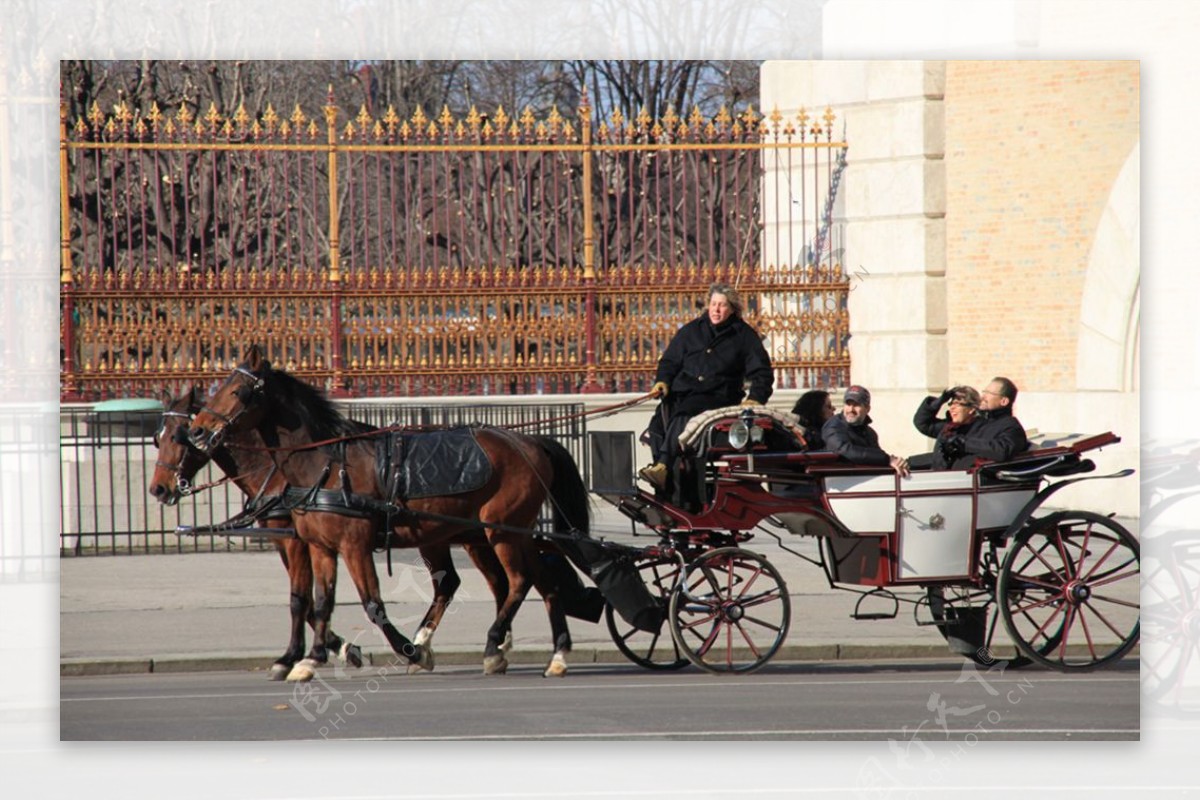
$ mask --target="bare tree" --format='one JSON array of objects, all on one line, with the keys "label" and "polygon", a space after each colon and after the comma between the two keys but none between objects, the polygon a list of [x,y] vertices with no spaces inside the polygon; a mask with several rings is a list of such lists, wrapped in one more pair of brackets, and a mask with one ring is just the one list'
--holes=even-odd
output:
[{"label": "bare tree", "polygon": [[[581,90],[586,88],[597,118],[610,121],[618,110],[628,120],[700,113],[707,122],[757,95],[757,64],[726,61],[574,61],[568,62],[348,61],[205,62],[150,60],[120,62],[66,61],[61,68],[69,119],[91,125],[86,138],[118,141],[151,138],[170,124],[184,140],[198,127],[208,136],[239,143],[287,128],[289,142],[325,141],[324,108],[333,90],[339,136],[353,122],[355,138],[376,142],[372,129],[356,123],[364,109],[371,121],[393,111],[400,120],[412,120],[419,110],[432,123],[445,112],[460,122],[474,112],[465,143],[507,136],[508,128],[557,113],[573,125]],[[327,247],[327,162],[323,154],[200,149],[72,152],[73,247],[82,261],[110,269],[155,264],[222,270],[232,266],[283,269],[315,265]],[[339,190],[343,258],[351,267],[443,265],[577,265],[579,261],[581,166],[567,154],[480,152],[453,157],[433,149],[428,152],[346,153]],[[689,155],[654,151],[599,153],[595,202],[599,257],[606,263],[678,263],[742,258],[755,237],[746,227],[756,221],[753,160],[718,153]],[[440,143],[453,134],[434,125]],[[415,130],[410,141],[422,142],[428,131]],[[631,135],[643,140],[649,132],[641,125]]]}]

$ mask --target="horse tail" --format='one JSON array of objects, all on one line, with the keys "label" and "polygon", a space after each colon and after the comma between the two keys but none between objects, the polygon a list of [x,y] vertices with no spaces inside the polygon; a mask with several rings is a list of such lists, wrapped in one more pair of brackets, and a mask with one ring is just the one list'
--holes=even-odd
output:
[{"label": "horse tail", "polygon": [[548,436],[538,436],[536,441],[551,461],[552,478],[549,490],[552,509],[554,532],[561,533],[576,531],[587,535],[590,529],[590,499],[581,473],[572,455],[560,442]]},{"label": "horse tail", "polygon": [[581,571],[592,578],[597,587],[584,589],[577,576],[568,566],[557,561],[548,563],[557,583],[566,614],[595,622],[599,622],[606,601],[630,624],[644,631],[660,633],[663,620],[663,604],[650,593],[632,560],[605,548],[588,536],[590,511],[589,497],[582,477],[570,453],[558,442],[548,437],[537,437],[538,441],[551,460],[553,468],[551,488],[555,532],[579,531],[584,536],[559,538],[555,542],[561,552]]}]

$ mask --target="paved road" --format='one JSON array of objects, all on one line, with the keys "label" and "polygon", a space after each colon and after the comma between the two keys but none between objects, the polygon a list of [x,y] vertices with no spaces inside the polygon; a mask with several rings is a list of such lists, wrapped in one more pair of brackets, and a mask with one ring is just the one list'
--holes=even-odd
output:
[{"label": "paved road", "polygon": [[65,740],[462,740],[632,740],[636,739],[809,740],[889,740],[908,751],[921,752],[927,743],[974,743],[980,740],[1136,740],[1139,736],[1139,678],[1137,662],[1131,659],[1109,670],[1071,676],[1035,670],[984,670],[951,660],[884,664],[846,662],[834,664],[773,663],[752,676],[716,677],[696,671],[657,674],[618,664],[588,665],[562,680],[544,680],[536,668],[515,668],[506,676],[485,677],[467,666],[415,676],[379,667],[350,671],[329,670],[310,685],[282,685],[245,672],[228,672],[64,678],[61,682],[61,737]]}]

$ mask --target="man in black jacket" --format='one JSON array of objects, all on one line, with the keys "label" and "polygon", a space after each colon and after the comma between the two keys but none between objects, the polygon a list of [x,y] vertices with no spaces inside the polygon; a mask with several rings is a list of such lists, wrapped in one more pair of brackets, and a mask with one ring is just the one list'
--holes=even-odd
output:
[{"label": "man in black jacket", "polygon": [[[684,325],[671,341],[659,362],[651,395],[663,398],[646,432],[655,463],[642,469],[638,475],[660,488],[666,487],[669,465],[678,450],[678,436],[690,418],[702,412],[737,404],[756,406],[765,404],[772,394],[774,375],[769,357],[757,332],[742,319],[740,297],[734,288],[724,284],[714,284],[710,287],[706,312]],[[743,388],[747,380],[750,385],[748,396]]]},{"label": "man in black jacket", "polygon": [[979,420],[969,433],[962,436],[962,446],[964,453],[995,461],[1004,461],[1028,449],[1029,445],[1023,426],[1012,413],[1018,391],[1014,383],[1007,378],[999,376],[994,378],[981,393]]},{"label": "man in black jacket", "polygon": [[880,448],[877,433],[870,427],[870,392],[862,386],[854,385],[847,389],[843,401],[843,410],[825,421],[821,432],[825,450],[832,452],[855,464],[891,466],[905,478],[909,475],[908,461],[904,457],[890,455]]}]

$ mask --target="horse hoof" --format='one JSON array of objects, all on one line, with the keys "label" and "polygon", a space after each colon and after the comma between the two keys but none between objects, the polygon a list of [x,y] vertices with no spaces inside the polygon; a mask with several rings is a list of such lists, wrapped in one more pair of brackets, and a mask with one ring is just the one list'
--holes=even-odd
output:
[{"label": "horse hoof", "polygon": [[497,655],[485,657],[483,663],[484,671],[484,675],[494,675],[506,673],[508,665],[507,660],[502,653]]},{"label": "horse hoof", "polygon": [[556,652],[543,674],[546,678],[558,677],[562,677],[566,675],[568,670],[567,664],[564,657]]},{"label": "horse hoof", "polygon": [[506,632],[503,642],[499,645],[499,649],[502,654],[505,654],[513,648],[513,638],[511,629]]},{"label": "horse hoof", "polygon": [[286,664],[277,662],[272,665],[268,673],[268,680],[273,681],[284,681],[288,676],[292,667]]},{"label": "horse hoof", "polygon": [[349,666],[360,669],[363,665],[362,653],[360,647],[345,640],[338,652],[339,659]]},{"label": "horse hoof", "polygon": [[316,676],[316,664],[313,660],[305,659],[297,663],[287,675],[287,681],[292,682],[298,682],[302,683],[311,681]]},{"label": "horse hoof", "polygon": [[433,651],[429,646],[423,646],[420,650],[420,658],[416,661],[410,663],[408,667],[407,673],[411,675],[423,672],[431,672],[434,670],[435,662]]}]

